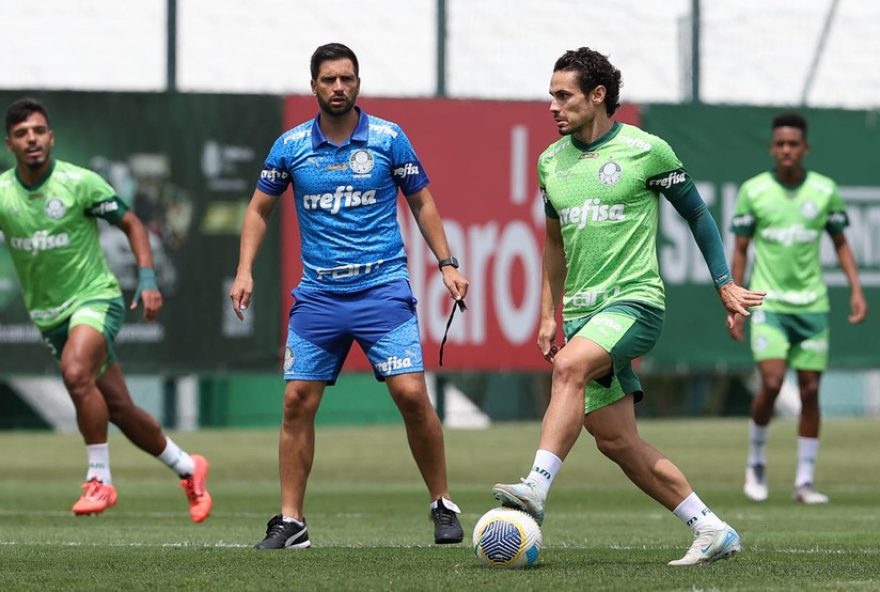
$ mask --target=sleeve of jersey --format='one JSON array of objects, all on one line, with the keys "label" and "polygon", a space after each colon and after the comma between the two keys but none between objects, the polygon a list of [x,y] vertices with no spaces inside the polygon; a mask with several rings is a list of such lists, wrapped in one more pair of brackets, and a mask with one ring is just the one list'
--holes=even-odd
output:
[{"label": "sleeve of jersey", "polygon": [[83,177],[81,186],[86,216],[102,218],[114,225],[118,223],[129,209],[127,205],[116,194],[114,189],[101,177],[96,173],[91,172]]},{"label": "sleeve of jersey", "polygon": [[646,175],[645,185],[647,189],[662,194],[673,203],[679,196],[687,194],[694,187],[693,182],[680,161],[670,146],[665,141],[658,139],[652,146],[649,158],[646,163]]},{"label": "sleeve of jersey", "polygon": [[849,225],[849,221],[845,203],[839,194],[835,185],[829,204],[829,213],[825,228],[830,235],[840,234]]},{"label": "sleeve of jersey", "polygon": [[257,189],[269,195],[276,196],[280,196],[286,189],[290,182],[290,175],[287,169],[284,157],[282,151],[284,144],[284,137],[280,137],[273,145],[265,161],[256,185]]},{"label": "sleeve of jersey", "polygon": [[696,188],[692,184],[690,190],[685,194],[671,201],[676,210],[688,223],[695,240],[706,262],[716,288],[720,287],[732,281],[731,275],[726,259],[718,226]]},{"label": "sleeve of jersey", "polygon": [[545,171],[543,165],[543,159],[539,159],[537,168],[538,170],[538,177],[539,189],[543,200],[545,215],[550,218],[559,219],[559,215],[558,213],[551,203],[545,187]]},{"label": "sleeve of jersey", "polygon": [[738,236],[753,236],[756,228],[756,218],[754,214],[750,200],[744,186],[742,186],[739,191],[736,202],[733,216],[730,227],[731,232]]},{"label": "sleeve of jersey", "polygon": [[404,196],[409,196],[429,185],[429,179],[412,145],[402,129],[397,128],[397,135],[391,140],[392,178]]}]

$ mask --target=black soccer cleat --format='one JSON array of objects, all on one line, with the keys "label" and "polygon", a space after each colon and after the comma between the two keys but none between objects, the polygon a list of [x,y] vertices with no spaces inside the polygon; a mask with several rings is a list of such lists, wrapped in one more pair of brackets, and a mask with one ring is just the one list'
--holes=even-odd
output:
[{"label": "black soccer cleat", "polygon": [[436,506],[432,507],[431,512],[431,517],[434,523],[435,528],[434,533],[434,539],[436,544],[452,544],[461,543],[463,539],[463,530],[461,526],[457,515],[460,511],[458,507],[452,502],[441,497],[436,502]]},{"label": "black soccer cleat", "polygon": [[308,534],[308,530],[304,518],[301,523],[295,522],[284,522],[281,514],[272,517],[267,524],[267,529],[265,538],[259,543],[255,544],[255,549],[263,550],[274,549],[302,549],[309,548],[311,545]]}]

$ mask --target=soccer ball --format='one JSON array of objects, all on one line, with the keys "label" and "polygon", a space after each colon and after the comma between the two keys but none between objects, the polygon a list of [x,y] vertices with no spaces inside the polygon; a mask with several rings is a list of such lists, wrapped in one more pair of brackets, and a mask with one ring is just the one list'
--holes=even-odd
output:
[{"label": "soccer ball", "polygon": [[485,567],[514,569],[531,567],[537,562],[543,539],[541,531],[536,521],[526,513],[514,509],[501,507],[490,510],[478,520],[473,533],[473,550],[478,559]]}]

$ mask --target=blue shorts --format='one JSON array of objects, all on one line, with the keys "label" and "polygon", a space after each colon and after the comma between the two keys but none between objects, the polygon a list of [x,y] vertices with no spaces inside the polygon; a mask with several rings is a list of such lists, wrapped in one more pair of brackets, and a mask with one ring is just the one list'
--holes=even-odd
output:
[{"label": "blue shorts", "polygon": [[376,378],[383,381],[386,376],[424,371],[415,301],[408,280],[397,280],[390,283],[351,293],[343,293],[297,288],[292,293],[295,299],[290,315],[283,368],[285,380],[326,381],[328,385],[334,385],[353,342],[357,341],[372,365]]}]

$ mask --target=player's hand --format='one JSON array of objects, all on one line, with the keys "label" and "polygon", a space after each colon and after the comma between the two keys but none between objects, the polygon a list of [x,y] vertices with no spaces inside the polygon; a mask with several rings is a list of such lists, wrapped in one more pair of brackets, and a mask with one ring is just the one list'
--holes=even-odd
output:
[{"label": "player's hand", "polygon": [[727,326],[729,330],[733,328],[736,316],[738,314],[744,317],[751,316],[747,308],[759,306],[763,303],[765,292],[752,291],[742,287],[733,282],[729,282],[721,287],[718,291],[723,304],[727,312]]},{"label": "player's hand", "polygon": [[728,331],[731,338],[737,341],[742,342],[744,339],[744,322],[745,320],[743,316],[736,314],[734,317],[733,326],[728,326]]},{"label": "player's hand", "polygon": [[848,319],[851,324],[857,324],[862,322],[866,317],[868,310],[867,303],[861,291],[853,292],[850,299],[851,313],[848,318]]},{"label": "player's hand", "polygon": [[537,340],[537,345],[544,359],[553,364],[556,354],[560,350],[555,342],[556,338],[557,326],[555,318],[547,318],[541,320]]},{"label": "player's hand", "polygon": [[446,265],[441,269],[443,282],[452,296],[456,301],[464,299],[468,293],[469,281],[460,273],[458,269],[450,265]]},{"label": "player's hand", "polygon": [[253,277],[249,274],[245,274],[239,273],[236,277],[230,290],[230,296],[234,312],[240,321],[244,319],[244,312],[250,304],[254,288]]},{"label": "player's hand", "polygon": [[159,313],[163,305],[163,298],[158,288],[154,269],[141,267],[138,271],[138,284],[130,306],[130,310],[135,310],[140,302],[143,302],[143,318],[147,321],[152,321],[158,318]]}]

